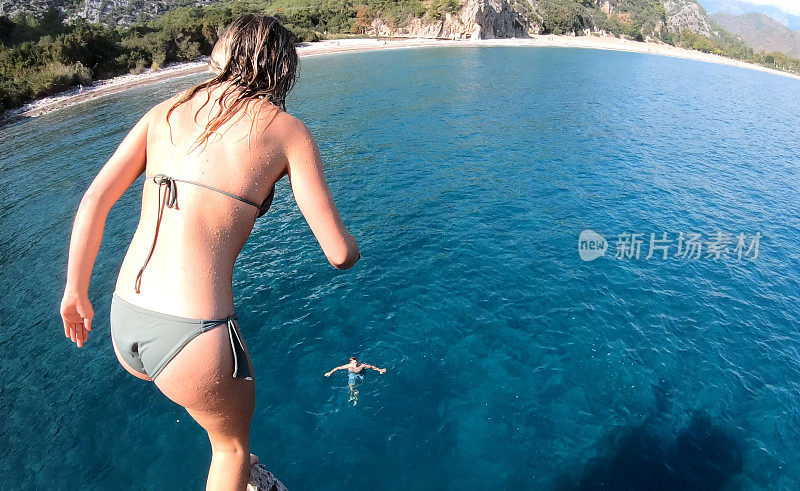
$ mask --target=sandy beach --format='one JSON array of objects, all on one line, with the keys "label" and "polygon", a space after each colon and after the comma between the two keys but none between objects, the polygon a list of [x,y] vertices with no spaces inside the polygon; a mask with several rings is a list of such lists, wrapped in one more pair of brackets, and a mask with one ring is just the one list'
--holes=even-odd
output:
[{"label": "sandy beach", "polygon": [[[376,39],[372,38],[331,40],[302,44],[298,49],[299,56],[303,57],[388,49],[402,49],[440,46],[463,47],[512,46],[539,47],[566,47],[625,51],[683,58],[756,70],[796,79],[800,76],[721,56],[676,47],[660,43],[631,41],[608,36],[571,36],[540,35],[525,38],[468,40],[449,40],[420,38],[390,39]],[[34,101],[20,108],[6,113],[0,120],[7,122],[22,118],[39,116],[45,113],[130,89],[179,77],[189,76],[207,71],[207,57],[194,61],[169,65],[157,71],[148,70],[138,75],[129,74],[98,82],[90,86],[72,90]]]}]

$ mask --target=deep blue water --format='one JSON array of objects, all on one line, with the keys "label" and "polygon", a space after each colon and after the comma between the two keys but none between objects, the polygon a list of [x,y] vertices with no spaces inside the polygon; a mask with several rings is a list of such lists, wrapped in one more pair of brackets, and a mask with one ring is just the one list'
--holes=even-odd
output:
[{"label": "deep blue water", "polygon": [[[361,244],[363,260],[350,272],[330,268],[282,181],[270,215],[258,221],[234,272],[236,305],[257,376],[257,402],[251,448],[290,489],[643,489],[797,489],[800,485],[800,239],[799,168],[800,81],[743,69],[640,54],[568,49],[492,48],[430,48],[303,59],[299,84],[289,102],[289,111],[306,121],[319,142],[328,178],[344,220]],[[65,340],[58,313],[72,219],[83,191],[131,126],[150,106],[200,78],[193,77],[138,89],[53,113],[0,130],[0,287],[3,327],[0,348],[0,487],[32,489],[202,489],[211,452],[204,433],[180,408],[118,366],[110,344],[108,314],[116,274],[138,218],[142,180],[137,181],[110,213],[89,293],[97,314],[89,342],[83,350]],[[718,230],[736,234],[761,234],[758,258],[689,259],[655,256],[646,260],[650,233],[700,232],[705,240]],[[357,407],[349,406],[345,375],[321,376],[353,353],[389,372],[366,377]],[[610,245],[605,257],[584,263],[578,255],[578,234],[588,228],[603,234]],[[614,259],[618,235],[644,233],[640,259]]]}]

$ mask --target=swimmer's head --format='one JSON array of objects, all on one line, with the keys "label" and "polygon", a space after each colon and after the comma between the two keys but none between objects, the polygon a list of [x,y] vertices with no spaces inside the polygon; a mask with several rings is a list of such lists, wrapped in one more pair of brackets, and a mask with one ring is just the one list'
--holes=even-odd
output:
[{"label": "swimmer's head", "polygon": [[352,364],[352,362],[356,362],[357,364],[357,360],[356,357],[352,356],[351,356],[349,360]]}]

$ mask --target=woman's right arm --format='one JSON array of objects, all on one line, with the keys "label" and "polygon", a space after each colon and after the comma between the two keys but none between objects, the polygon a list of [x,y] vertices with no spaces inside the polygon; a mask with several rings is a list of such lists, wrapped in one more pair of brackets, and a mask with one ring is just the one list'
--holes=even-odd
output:
[{"label": "woman's right arm", "polygon": [[288,162],[287,171],[295,201],[329,261],[336,269],[347,269],[353,266],[361,256],[356,241],[343,224],[324,176],[321,157],[316,142],[307,127],[297,119],[293,118],[287,141],[286,155]]},{"label": "woman's right arm", "polygon": [[88,290],[93,268],[100,246],[107,216],[111,208],[136,179],[145,171],[146,161],[146,144],[150,113],[148,112],[133,128],[123,140],[113,155],[99,172],[83,196],[74,220],[69,249],[66,284],[60,308],[65,334],[80,347],[86,342],[94,312],[88,297]]}]

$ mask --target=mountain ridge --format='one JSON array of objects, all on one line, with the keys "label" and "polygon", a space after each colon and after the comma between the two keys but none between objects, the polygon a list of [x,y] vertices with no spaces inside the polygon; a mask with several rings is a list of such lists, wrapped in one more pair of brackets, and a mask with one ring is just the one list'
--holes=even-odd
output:
[{"label": "mountain ridge", "polygon": [[759,52],[781,52],[793,57],[800,57],[800,32],[792,30],[767,15],[759,13],[749,13],[736,16],[725,13],[721,13],[712,15],[713,19],[727,30],[736,35],[755,50]]},{"label": "mountain ridge", "polygon": [[706,10],[709,14],[713,15],[721,13],[726,13],[732,15],[741,15],[749,13],[760,13],[766,15],[792,30],[796,31],[800,31],[800,15],[794,15],[771,5],[762,4],[758,4],[742,0],[699,0],[699,2]]}]

